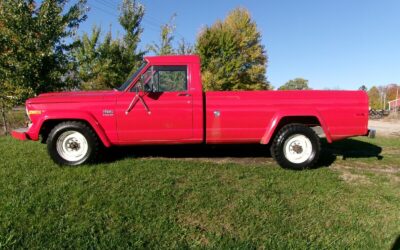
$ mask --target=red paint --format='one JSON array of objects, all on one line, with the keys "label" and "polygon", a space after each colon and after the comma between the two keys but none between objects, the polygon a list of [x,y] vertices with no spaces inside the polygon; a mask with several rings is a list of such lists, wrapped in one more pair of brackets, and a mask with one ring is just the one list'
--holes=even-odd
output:
[{"label": "red paint", "polygon": [[[66,92],[42,94],[25,102],[28,110],[40,110],[42,114],[34,114],[30,116],[32,125],[26,133],[14,131],[11,135],[18,139],[25,139],[38,140],[41,127],[44,122],[52,120],[81,120],[89,123],[107,147],[114,145],[195,143],[269,143],[280,121],[286,117],[315,117],[321,125],[329,142],[335,141],[349,137],[367,134],[368,116],[368,99],[365,91],[245,91],[203,92],[200,74],[200,59],[196,56],[161,56],[157,57],[146,57],[147,64],[133,81],[127,89],[120,91]],[[128,114],[124,114],[136,93],[129,90],[139,81],[141,75],[151,66],[166,66],[168,65],[186,65],[188,90],[184,91],[153,93],[140,91],[140,95],[150,111],[149,113],[140,101],[136,103]]]},{"label": "red paint", "polygon": [[19,140],[28,140],[26,131],[20,130],[13,130],[11,133],[12,137],[13,137]]}]

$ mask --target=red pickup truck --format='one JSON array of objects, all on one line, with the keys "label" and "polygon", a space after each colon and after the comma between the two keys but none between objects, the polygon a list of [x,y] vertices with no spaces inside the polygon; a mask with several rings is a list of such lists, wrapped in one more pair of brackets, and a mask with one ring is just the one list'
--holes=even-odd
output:
[{"label": "red pickup truck", "polygon": [[12,136],[18,139],[42,140],[46,142],[49,154],[56,163],[64,165],[78,165],[94,160],[101,146],[109,147],[117,145],[165,144],[246,144],[259,143],[268,145],[272,155],[282,167],[300,169],[312,166],[318,159],[320,151],[320,140],[313,128],[320,126],[328,143],[353,136],[368,135],[368,97],[364,91],[216,91],[204,92],[201,84],[200,61],[199,56],[155,56],[145,57],[143,65],[119,88],[107,91],[45,93],[26,101],[26,108],[30,123],[28,127],[12,131]]}]

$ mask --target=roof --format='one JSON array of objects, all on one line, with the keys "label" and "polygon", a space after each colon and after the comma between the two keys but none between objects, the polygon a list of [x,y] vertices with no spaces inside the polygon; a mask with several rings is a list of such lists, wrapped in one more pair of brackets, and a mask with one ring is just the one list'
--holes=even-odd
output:
[{"label": "roof", "polygon": [[200,59],[198,55],[168,55],[164,56],[146,56],[144,57],[146,61],[153,63],[200,63]]}]

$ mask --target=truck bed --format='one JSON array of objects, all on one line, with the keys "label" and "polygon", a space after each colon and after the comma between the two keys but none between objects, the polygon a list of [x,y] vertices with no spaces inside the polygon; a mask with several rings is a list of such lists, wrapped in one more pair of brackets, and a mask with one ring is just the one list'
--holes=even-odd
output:
[{"label": "truck bed", "polygon": [[368,116],[368,99],[367,94],[363,91],[303,91],[246,91],[224,92],[213,91],[205,93],[205,105],[206,109],[205,122],[206,126],[205,137],[207,143],[230,143],[234,142],[251,143],[260,143],[263,139],[266,144],[272,135],[267,134],[272,132],[282,118],[285,117],[296,116],[313,117],[317,118],[329,142],[354,136],[367,134]]}]

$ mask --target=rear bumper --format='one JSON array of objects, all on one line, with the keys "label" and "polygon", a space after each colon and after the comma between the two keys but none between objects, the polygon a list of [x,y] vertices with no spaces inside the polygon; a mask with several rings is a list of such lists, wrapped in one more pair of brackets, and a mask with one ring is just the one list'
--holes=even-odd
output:
[{"label": "rear bumper", "polygon": [[27,127],[23,128],[20,128],[16,129],[11,132],[11,136],[16,139],[21,140],[29,140],[29,137],[27,133],[29,128]]},{"label": "rear bumper", "polygon": [[365,136],[372,138],[375,138],[376,132],[376,130],[374,129],[368,129],[367,134]]}]

